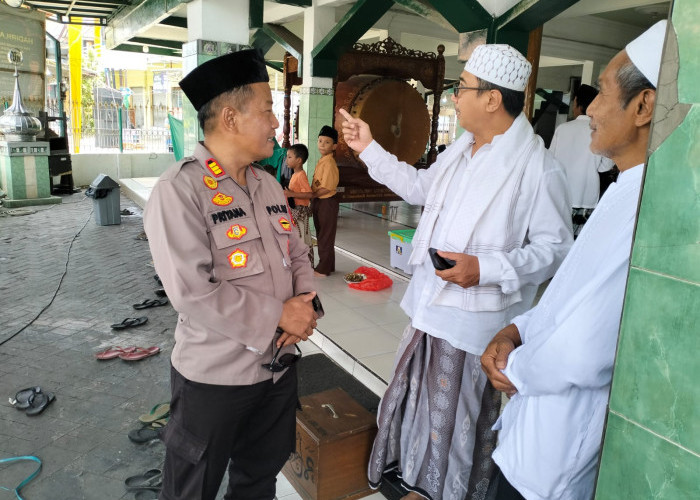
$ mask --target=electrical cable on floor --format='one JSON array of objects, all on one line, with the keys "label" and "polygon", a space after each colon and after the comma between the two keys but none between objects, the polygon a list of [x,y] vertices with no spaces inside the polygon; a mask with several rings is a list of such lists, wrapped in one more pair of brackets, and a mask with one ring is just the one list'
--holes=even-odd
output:
[{"label": "electrical cable on floor", "polygon": [[44,306],[34,318],[28,323],[16,332],[7,338],[0,341],[0,347],[16,336],[34,323],[43,313],[47,309],[51,306],[56,297],[64,279],[67,273],[68,267],[70,260],[70,255],[73,244],[92,217],[94,210],[94,206],[84,224],[74,236],[71,241],[68,248],[66,261],[65,262],[65,267],[55,291],[48,304]]}]

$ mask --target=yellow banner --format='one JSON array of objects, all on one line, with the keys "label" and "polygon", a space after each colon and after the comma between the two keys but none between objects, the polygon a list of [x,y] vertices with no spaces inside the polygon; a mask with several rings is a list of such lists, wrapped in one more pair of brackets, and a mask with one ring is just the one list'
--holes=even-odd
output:
[{"label": "yellow banner", "polygon": [[[71,124],[75,154],[80,152],[80,145],[82,122],[81,116],[82,104],[82,47],[83,43],[82,30],[82,26],[70,24],[68,27],[68,48],[70,91],[70,108]],[[80,17],[74,20],[80,22]]]}]

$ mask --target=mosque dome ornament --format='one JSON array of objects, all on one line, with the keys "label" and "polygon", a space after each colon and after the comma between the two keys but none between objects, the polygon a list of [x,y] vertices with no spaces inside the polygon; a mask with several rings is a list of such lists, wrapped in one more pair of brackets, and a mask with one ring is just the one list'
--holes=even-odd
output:
[{"label": "mosque dome ornament", "polygon": [[0,131],[4,136],[4,140],[10,142],[20,141],[25,142],[34,142],[38,133],[42,130],[41,122],[24,108],[19,83],[19,77],[18,68],[23,60],[22,52],[18,48],[13,48],[7,53],[8,61],[16,67],[14,72],[15,84],[12,105],[4,111],[4,114],[0,118]]}]

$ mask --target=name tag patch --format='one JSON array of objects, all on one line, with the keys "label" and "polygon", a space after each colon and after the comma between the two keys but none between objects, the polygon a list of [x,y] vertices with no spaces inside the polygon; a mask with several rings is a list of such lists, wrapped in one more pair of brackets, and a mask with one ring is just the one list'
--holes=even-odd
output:
[{"label": "name tag patch", "polygon": [[248,254],[240,249],[238,248],[228,255],[228,259],[232,268],[244,268],[247,264]]},{"label": "name tag patch", "polygon": [[205,175],[203,178],[204,183],[209,189],[214,190],[218,187],[218,180],[217,182],[214,178]]},{"label": "name tag patch", "polygon": [[216,177],[219,177],[224,174],[223,170],[215,159],[211,158],[206,161],[206,163],[207,167],[212,174]]},{"label": "name tag patch", "polygon": [[222,193],[218,192],[217,193],[212,199],[212,201],[215,205],[220,206],[226,206],[232,203],[233,202],[233,198],[232,196],[228,196]]},{"label": "name tag patch", "polygon": [[248,214],[241,208],[233,208],[231,209],[225,210],[211,214],[212,220],[214,224],[221,222],[226,222],[237,218],[244,217]]},{"label": "name tag patch", "polygon": [[239,239],[244,236],[247,232],[247,228],[239,224],[235,224],[230,227],[226,234],[228,238],[233,239]]}]

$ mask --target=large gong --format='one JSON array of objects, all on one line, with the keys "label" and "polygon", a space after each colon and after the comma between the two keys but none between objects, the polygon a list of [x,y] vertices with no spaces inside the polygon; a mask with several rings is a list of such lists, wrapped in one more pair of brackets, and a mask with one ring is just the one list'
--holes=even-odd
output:
[{"label": "large gong", "polygon": [[[415,164],[425,152],[430,134],[430,119],[426,104],[420,94],[404,80],[384,77],[360,75],[352,77],[345,81],[337,83],[335,118],[336,128],[344,120],[337,110],[342,107],[353,116],[361,119],[369,124],[373,137],[383,148],[409,164]],[[341,133],[336,152],[336,161],[339,166],[362,166],[356,154],[346,145]]]}]

